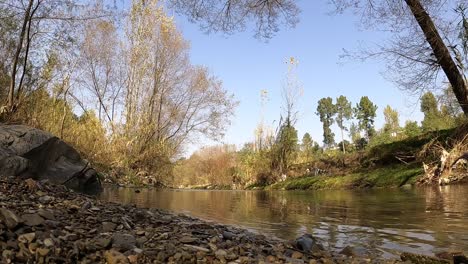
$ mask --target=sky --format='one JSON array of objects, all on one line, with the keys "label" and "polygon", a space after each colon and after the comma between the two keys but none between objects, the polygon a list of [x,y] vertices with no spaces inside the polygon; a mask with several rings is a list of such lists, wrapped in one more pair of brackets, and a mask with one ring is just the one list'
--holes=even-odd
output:
[{"label": "sky", "polygon": [[[344,50],[357,50],[361,42],[370,45],[384,41],[387,37],[381,32],[361,30],[359,26],[359,18],[351,13],[340,15],[330,15],[332,7],[324,1],[298,1],[302,10],[299,23],[294,29],[283,27],[274,37],[267,42],[254,38],[253,28],[227,36],[221,33],[206,34],[200,30],[198,25],[190,23],[185,17],[175,16],[176,24],[183,35],[191,44],[190,56],[193,64],[207,65],[211,73],[223,81],[224,88],[234,95],[239,105],[223,140],[219,142],[202,139],[188,147],[186,154],[190,155],[193,151],[202,146],[222,143],[235,144],[241,147],[244,143],[253,141],[255,129],[261,118],[260,90],[268,90],[268,100],[265,106],[265,124],[275,128],[279,119],[282,104],[281,91],[287,72],[287,58],[294,57],[299,61],[297,77],[303,87],[303,94],[298,103],[298,120],[296,126],[300,139],[306,131],[311,134],[312,138],[321,144],[323,139],[322,125],[316,113],[317,101],[322,98],[330,96],[334,99],[341,95],[345,96],[355,105],[362,96],[367,96],[378,106],[375,127],[380,128],[384,124],[383,110],[387,104],[397,109],[400,115],[400,125],[409,120],[421,121],[423,116],[420,112],[418,99],[401,90],[390,80],[385,79],[381,73],[386,71],[384,62],[372,60],[363,62],[343,61],[340,57]],[[334,124],[335,141],[341,141],[339,129]]]}]

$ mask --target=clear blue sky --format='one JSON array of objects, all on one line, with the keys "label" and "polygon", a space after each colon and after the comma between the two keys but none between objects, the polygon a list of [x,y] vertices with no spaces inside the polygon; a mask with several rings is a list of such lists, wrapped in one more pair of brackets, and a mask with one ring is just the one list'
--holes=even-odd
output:
[{"label": "clear blue sky", "polygon": [[[191,59],[193,63],[208,66],[213,74],[217,76],[223,81],[225,89],[233,93],[240,102],[223,142],[240,145],[253,139],[255,129],[260,119],[260,90],[267,89],[270,99],[266,106],[265,123],[272,125],[274,120],[278,120],[281,109],[281,85],[286,75],[287,67],[285,61],[292,56],[299,60],[298,77],[303,85],[304,94],[299,103],[299,119],[296,127],[299,132],[299,139],[306,132],[310,133],[315,141],[322,143],[322,127],[318,117],[315,113],[318,99],[329,96],[335,98],[341,95],[347,96],[355,105],[363,95],[368,96],[378,107],[376,127],[380,128],[383,124],[383,109],[388,104],[399,111],[401,126],[408,119],[419,121],[423,118],[419,110],[418,99],[398,89],[396,85],[381,75],[385,68],[383,63],[376,61],[342,63],[339,58],[344,49],[356,50],[360,42],[367,44],[377,43],[385,40],[385,36],[381,33],[373,31],[363,31],[359,29],[358,18],[350,13],[342,15],[328,15],[332,7],[324,1],[299,1],[302,10],[300,23],[293,29],[284,28],[267,43],[253,38],[253,29],[227,36],[220,33],[206,34],[199,30],[198,25],[189,23],[186,18],[176,16],[176,21],[185,38],[191,42]],[[188,148],[187,155],[200,146],[216,143],[201,139],[197,144]],[[341,141],[337,127],[334,127],[337,142]]]}]

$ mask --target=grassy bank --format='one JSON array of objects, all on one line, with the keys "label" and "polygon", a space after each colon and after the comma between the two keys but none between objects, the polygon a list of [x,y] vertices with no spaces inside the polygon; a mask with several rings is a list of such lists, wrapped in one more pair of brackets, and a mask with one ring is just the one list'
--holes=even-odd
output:
[{"label": "grassy bank", "polygon": [[329,189],[343,189],[358,188],[381,187],[398,187],[407,184],[413,184],[416,180],[423,172],[422,166],[412,165],[393,165],[388,167],[381,167],[373,169],[359,171],[345,175],[326,175],[312,176],[310,175],[286,180],[266,187],[266,189],[304,190]]}]

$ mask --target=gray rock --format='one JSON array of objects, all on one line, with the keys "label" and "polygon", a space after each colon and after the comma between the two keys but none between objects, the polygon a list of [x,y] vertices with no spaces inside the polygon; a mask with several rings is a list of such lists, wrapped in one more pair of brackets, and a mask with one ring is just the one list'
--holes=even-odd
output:
[{"label": "gray rock", "polygon": [[47,204],[54,200],[54,198],[50,196],[46,195],[42,196],[38,199],[39,202],[43,204]]},{"label": "gray rock", "polygon": [[112,246],[116,248],[119,248],[125,250],[130,250],[136,247],[136,241],[135,237],[129,234],[118,233],[114,233],[112,237]]},{"label": "gray rock", "polygon": [[295,240],[295,247],[299,250],[305,252],[318,251],[323,250],[323,248],[315,239],[312,235],[308,234],[305,234]]},{"label": "gray rock", "polygon": [[224,231],[223,234],[222,233],[224,239],[227,240],[233,240],[233,239],[235,236],[235,234],[231,232],[227,231]]},{"label": "gray rock", "polygon": [[25,224],[29,226],[36,226],[41,225],[44,223],[44,219],[38,214],[25,214],[21,216],[23,217],[22,218],[24,223]]},{"label": "gray rock", "polygon": [[43,209],[39,209],[38,212],[39,215],[45,219],[50,220],[55,220],[55,216],[54,215],[51,211]]},{"label": "gray rock", "polygon": [[16,214],[9,210],[4,208],[0,208],[0,217],[10,230],[14,229],[17,226],[22,222],[21,220]]},{"label": "gray rock", "polygon": [[38,180],[48,180],[53,183],[58,184],[63,184],[74,190],[92,193],[96,193],[102,190],[100,182],[96,172],[91,168],[88,167],[88,162],[82,159],[77,151],[69,145],[51,134],[41,130],[21,125],[10,125],[0,124],[0,177],[4,176],[19,176],[23,178],[32,178]]}]

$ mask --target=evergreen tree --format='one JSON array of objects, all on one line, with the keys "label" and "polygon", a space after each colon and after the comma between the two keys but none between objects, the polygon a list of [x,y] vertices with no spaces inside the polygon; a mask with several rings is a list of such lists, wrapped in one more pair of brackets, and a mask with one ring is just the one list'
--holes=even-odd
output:
[{"label": "evergreen tree", "polygon": [[367,140],[369,140],[375,133],[374,124],[374,120],[376,116],[376,114],[377,106],[373,104],[371,100],[366,96],[362,96],[360,100],[359,104],[357,104],[355,111],[355,116],[357,120],[358,118],[358,124],[360,129],[365,131]]},{"label": "evergreen tree", "polygon": [[334,120],[333,118],[336,113],[336,106],[333,104],[331,96],[326,98],[323,98],[318,101],[317,111],[316,113],[320,118],[321,123],[322,121],[323,127],[323,137],[324,137],[323,141],[326,146],[331,146],[335,143],[334,136],[335,136],[330,127],[333,124]]}]

